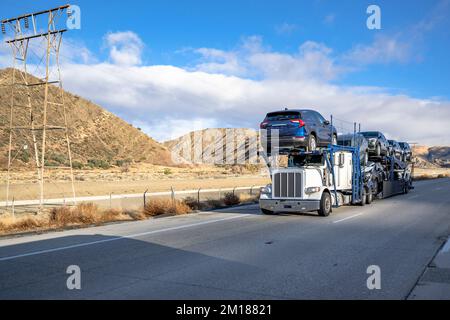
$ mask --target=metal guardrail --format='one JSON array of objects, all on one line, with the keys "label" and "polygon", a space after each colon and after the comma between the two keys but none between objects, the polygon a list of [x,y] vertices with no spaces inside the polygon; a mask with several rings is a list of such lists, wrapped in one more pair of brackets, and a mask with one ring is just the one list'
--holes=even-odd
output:
[{"label": "metal guardrail", "polygon": [[[238,191],[249,190],[249,194],[253,196],[255,188],[259,188],[263,186],[259,186],[253,185],[248,187],[219,188],[213,189],[203,189],[203,188],[188,190],[184,190],[176,191],[172,186],[170,191],[165,192],[155,192],[149,193],[147,188],[143,193],[129,194],[115,194],[111,193],[107,195],[78,197],[75,199],[77,203],[84,202],[109,201],[109,205],[112,206],[113,200],[137,199],[142,199],[142,203],[144,206],[150,197],[170,197],[174,199],[178,196],[186,196],[191,195],[196,196],[198,202],[200,202],[202,194],[214,193],[218,193],[220,199],[224,192],[231,192],[234,194]],[[57,198],[53,199],[48,199],[44,200],[44,205],[49,206],[68,205],[73,204],[73,201],[69,201],[65,198]],[[31,206],[39,205],[39,200],[16,200],[12,203],[14,207]],[[0,204],[0,208],[6,208],[6,201],[2,201]],[[12,205],[10,200],[8,208]]]}]

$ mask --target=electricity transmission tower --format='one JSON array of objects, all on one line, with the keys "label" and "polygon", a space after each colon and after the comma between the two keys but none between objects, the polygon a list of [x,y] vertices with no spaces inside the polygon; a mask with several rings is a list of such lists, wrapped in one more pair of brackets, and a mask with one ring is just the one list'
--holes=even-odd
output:
[{"label": "electricity transmission tower", "polygon": [[[75,191],[71,151],[61,75],[60,62],[60,51],[63,33],[68,30],[57,25],[66,21],[65,17],[70,16],[71,12],[69,4],[51,9],[23,15],[1,21],[2,32],[6,37],[6,42],[11,48],[13,64],[10,87],[11,93],[9,104],[9,124],[6,130],[9,132],[9,138],[6,191],[6,209],[9,205],[11,196],[11,184],[14,161],[21,158],[26,165],[36,171],[39,188],[39,209],[44,207],[44,186],[46,169],[69,169],[73,199],[75,203]],[[48,163],[47,157],[49,147],[65,154],[59,164]],[[30,76],[28,66],[36,71],[42,66],[45,70],[40,77],[34,73]],[[34,59],[31,64],[28,60],[31,51],[34,55]],[[28,160],[30,148],[33,161]],[[51,146],[46,145],[51,141]],[[37,48],[37,54],[33,48]]]}]

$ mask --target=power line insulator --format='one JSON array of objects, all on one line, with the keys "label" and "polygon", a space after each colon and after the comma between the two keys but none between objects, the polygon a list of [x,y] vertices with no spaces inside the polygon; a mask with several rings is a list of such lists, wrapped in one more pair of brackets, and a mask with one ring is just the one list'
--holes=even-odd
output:
[{"label": "power line insulator", "polygon": [[26,29],[30,28],[29,27],[29,22],[28,17],[25,17],[24,20],[24,24]]},{"label": "power line insulator", "polygon": [[70,6],[67,8],[67,14],[69,17],[72,13],[72,10]]},{"label": "power line insulator", "polygon": [[5,24],[2,23],[1,26],[1,30],[3,34],[6,34]]}]

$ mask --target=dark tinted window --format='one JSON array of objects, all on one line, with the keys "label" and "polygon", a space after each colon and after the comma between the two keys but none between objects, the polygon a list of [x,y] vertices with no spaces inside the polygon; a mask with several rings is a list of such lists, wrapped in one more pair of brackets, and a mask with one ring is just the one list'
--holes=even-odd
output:
[{"label": "dark tinted window", "polygon": [[303,121],[311,123],[313,122],[317,122],[318,120],[313,112],[307,111],[303,111],[302,114],[302,120],[305,120]]},{"label": "dark tinted window", "polygon": [[324,161],[324,159],[322,155],[312,154],[301,154],[303,155],[301,155],[289,156],[290,164],[295,167],[298,166],[303,166],[308,164],[311,165],[322,165]]},{"label": "dark tinted window", "polygon": [[314,112],[315,115],[319,122],[323,124],[325,120],[325,119],[320,113],[316,112]]},{"label": "dark tinted window", "polygon": [[341,136],[339,137],[338,138],[338,145],[347,146],[352,146],[352,139],[353,141],[352,137],[348,136]]},{"label": "dark tinted window", "polygon": [[300,115],[299,112],[289,111],[283,111],[279,112],[274,112],[267,114],[267,120],[272,121],[286,120],[299,119]]},{"label": "dark tinted window", "polygon": [[379,135],[379,132],[372,132],[374,131],[370,132],[371,131],[367,132],[361,132],[361,134],[365,137],[371,137],[371,138],[375,137],[379,137],[380,133]]}]

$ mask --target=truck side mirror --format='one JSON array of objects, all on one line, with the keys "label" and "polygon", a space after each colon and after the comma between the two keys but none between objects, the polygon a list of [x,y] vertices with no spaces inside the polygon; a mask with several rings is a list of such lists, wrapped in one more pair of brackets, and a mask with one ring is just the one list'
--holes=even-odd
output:
[{"label": "truck side mirror", "polygon": [[329,125],[330,123],[330,121],[326,120],[324,122],[325,125]]}]

